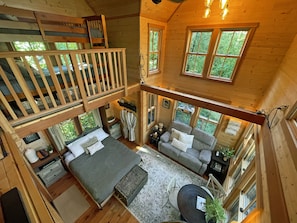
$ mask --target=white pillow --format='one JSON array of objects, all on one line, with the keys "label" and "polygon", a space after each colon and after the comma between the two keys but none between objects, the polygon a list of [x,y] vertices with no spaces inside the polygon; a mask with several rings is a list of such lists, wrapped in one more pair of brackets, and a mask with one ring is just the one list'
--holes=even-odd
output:
[{"label": "white pillow", "polygon": [[67,166],[69,166],[69,164],[74,158],[75,160],[75,157],[72,153],[68,152],[70,153],[66,156],[65,156],[64,160]]},{"label": "white pillow", "polygon": [[94,144],[88,147],[87,148],[88,152],[89,150],[90,155],[92,155],[96,152],[102,149],[103,147],[104,149],[104,145],[100,142],[102,141],[99,141]]},{"label": "white pillow", "polygon": [[193,141],[194,137],[194,135],[190,135],[183,133],[181,134],[180,135],[179,140],[187,145],[187,148],[192,148]]},{"label": "white pillow", "polygon": [[77,157],[84,153],[85,152],[82,146],[81,145],[81,144],[86,142],[89,139],[87,138],[81,138],[67,145],[68,148],[72,153],[75,157]]},{"label": "white pillow", "polygon": [[180,141],[175,138],[173,138],[173,140],[171,144],[171,145],[180,150],[184,152],[188,151],[187,150],[187,144],[184,143]]},{"label": "white pillow", "polygon": [[87,134],[88,137],[90,138],[94,136],[95,136],[97,137],[99,141],[101,141],[108,137],[110,135],[106,133],[102,128],[99,128],[95,130],[94,131]]},{"label": "white pillow", "polygon": [[182,134],[184,133],[174,128],[172,128],[171,131],[170,139],[172,142],[173,138],[175,138],[179,140],[180,134]]}]

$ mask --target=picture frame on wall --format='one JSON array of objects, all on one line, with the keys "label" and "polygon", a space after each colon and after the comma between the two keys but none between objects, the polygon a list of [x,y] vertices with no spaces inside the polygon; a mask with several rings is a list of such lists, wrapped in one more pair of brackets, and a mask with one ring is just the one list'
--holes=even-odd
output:
[{"label": "picture frame on wall", "polygon": [[170,102],[171,104],[170,100],[166,99],[163,99],[162,102],[162,106],[167,109],[171,108],[170,107]]},{"label": "picture frame on wall", "polygon": [[40,139],[40,137],[38,133],[34,133],[34,134],[29,135],[23,138],[24,142],[27,144],[31,143],[39,139]]}]

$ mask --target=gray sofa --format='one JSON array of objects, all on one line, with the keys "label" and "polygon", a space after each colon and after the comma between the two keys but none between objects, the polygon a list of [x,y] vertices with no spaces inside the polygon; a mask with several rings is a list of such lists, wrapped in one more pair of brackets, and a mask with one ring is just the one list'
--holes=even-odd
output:
[{"label": "gray sofa", "polygon": [[[211,159],[211,155],[212,151],[216,145],[217,139],[213,136],[196,128],[192,128],[191,126],[175,121],[173,121],[168,129],[160,138],[158,145],[158,150],[169,157],[202,176],[204,174]],[[172,128],[181,132],[188,134],[187,136],[192,135],[194,136],[193,142],[191,148],[187,148],[185,152],[172,145],[174,139],[171,137],[173,136],[172,132]]]}]

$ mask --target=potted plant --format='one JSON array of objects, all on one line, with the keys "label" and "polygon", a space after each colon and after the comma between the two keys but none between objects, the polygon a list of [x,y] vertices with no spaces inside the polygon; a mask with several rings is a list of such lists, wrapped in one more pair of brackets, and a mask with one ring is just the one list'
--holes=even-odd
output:
[{"label": "potted plant", "polygon": [[223,156],[223,160],[226,161],[230,158],[232,158],[235,154],[235,150],[233,149],[228,148],[230,147],[222,147],[221,146],[220,151]]},{"label": "potted plant", "polygon": [[47,150],[50,154],[53,153],[53,146],[52,145],[48,145],[47,148]]},{"label": "potted plant", "polygon": [[207,223],[221,223],[225,221],[226,220],[226,216],[225,211],[220,200],[216,198],[210,199],[212,198],[208,198],[206,199],[205,210],[206,210],[205,215],[205,219]]}]

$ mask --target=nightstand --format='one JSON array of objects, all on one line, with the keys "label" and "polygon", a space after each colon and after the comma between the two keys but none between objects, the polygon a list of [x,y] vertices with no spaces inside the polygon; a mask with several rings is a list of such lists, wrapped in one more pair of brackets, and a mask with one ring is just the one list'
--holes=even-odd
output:
[{"label": "nightstand", "polygon": [[222,184],[223,184],[227,174],[230,161],[230,159],[229,159],[226,161],[223,160],[223,157],[221,153],[217,151],[213,151],[212,154],[211,160],[209,164],[206,172],[207,174],[212,173],[218,181]]},{"label": "nightstand", "polygon": [[62,163],[60,158],[59,158],[57,153],[53,152],[55,153],[52,154],[44,160],[38,161],[38,162],[31,165],[33,168],[36,174],[42,181],[46,187],[50,186],[62,177],[67,173]]},{"label": "nightstand", "polygon": [[149,142],[157,147],[158,147],[158,143],[160,140],[161,135],[166,132],[166,128],[164,126],[160,132],[158,128],[158,130],[152,130],[149,136]]}]

